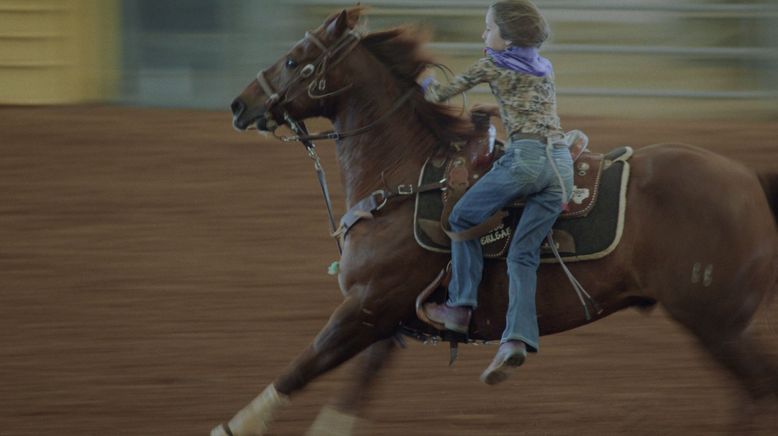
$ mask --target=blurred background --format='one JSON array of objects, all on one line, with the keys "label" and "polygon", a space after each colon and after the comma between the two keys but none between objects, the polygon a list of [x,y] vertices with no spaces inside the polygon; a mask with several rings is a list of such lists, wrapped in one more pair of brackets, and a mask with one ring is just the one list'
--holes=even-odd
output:
[{"label": "blurred background", "polygon": [[[313,0],[0,0],[0,104],[43,104],[105,102],[144,106],[226,109],[229,100],[241,90],[257,71],[279,57],[308,29],[317,26],[327,14],[356,2]],[[774,0],[537,0],[552,27],[552,36],[542,51],[555,64],[561,114],[570,115],[672,117],[720,117],[771,118],[778,115],[778,6]],[[484,12],[491,0],[377,0],[368,2],[370,28],[375,30],[415,22],[434,30],[431,49],[457,72],[480,55]],[[475,100],[486,88],[470,93]]]}]

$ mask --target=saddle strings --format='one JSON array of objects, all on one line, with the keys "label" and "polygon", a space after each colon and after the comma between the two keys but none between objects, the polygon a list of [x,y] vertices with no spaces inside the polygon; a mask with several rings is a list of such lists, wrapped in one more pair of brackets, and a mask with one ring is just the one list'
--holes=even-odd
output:
[{"label": "saddle strings", "polygon": [[[564,262],[559,252],[553,239],[553,230],[547,235],[547,240],[555,257],[558,261],[563,271],[572,285],[583,307],[587,321],[591,321],[591,315],[588,308],[587,301],[592,305],[596,315],[601,314],[603,310],[596,301],[585,289],[581,284],[574,276]],[[586,301],[584,298],[585,295]]]}]

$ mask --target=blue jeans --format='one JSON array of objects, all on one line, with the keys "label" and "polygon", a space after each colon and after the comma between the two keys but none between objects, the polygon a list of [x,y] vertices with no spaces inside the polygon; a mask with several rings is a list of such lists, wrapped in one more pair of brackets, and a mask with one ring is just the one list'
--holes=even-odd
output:
[{"label": "blue jeans", "polygon": [[[527,197],[527,203],[509,247],[507,258],[509,281],[509,303],[506,319],[506,327],[500,342],[520,340],[526,343],[529,351],[538,351],[539,335],[535,299],[537,272],[540,261],[540,247],[562,210],[563,200],[567,202],[572,192],[573,178],[573,165],[569,150],[565,147],[549,147],[540,141],[524,139],[511,142],[504,156],[495,163],[492,169],[467,191],[455,206],[448,219],[452,231],[461,231],[478,225],[516,198],[522,196]],[[452,242],[452,276],[447,303],[451,306],[464,306],[477,307],[477,295],[483,269],[483,254],[480,240]],[[558,178],[548,158],[550,154],[560,174]],[[560,179],[565,185],[565,192],[568,198],[564,200]]]}]

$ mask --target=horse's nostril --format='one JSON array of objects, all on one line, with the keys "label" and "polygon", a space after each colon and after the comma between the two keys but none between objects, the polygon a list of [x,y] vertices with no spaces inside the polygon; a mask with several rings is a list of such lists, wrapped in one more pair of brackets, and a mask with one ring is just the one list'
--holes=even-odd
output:
[{"label": "horse's nostril", "polygon": [[236,98],[232,103],[230,107],[233,114],[233,115],[238,116],[245,110],[245,104],[238,98]]}]

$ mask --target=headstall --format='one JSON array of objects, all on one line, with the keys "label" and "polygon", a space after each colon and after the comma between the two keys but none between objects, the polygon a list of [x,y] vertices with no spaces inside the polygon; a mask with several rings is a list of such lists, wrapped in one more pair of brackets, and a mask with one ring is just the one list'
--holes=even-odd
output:
[{"label": "headstall", "polygon": [[[352,30],[347,32],[337,40],[331,48],[327,48],[319,39],[310,32],[306,32],[304,39],[310,41],[320,49],[321,53],[314,61],[303,66],[296,75],[279,90],[275,91],[265,76],[265,70],[259,71],[256,76],[256,80],[261,89],[268,97],[265,103],[265,117],[270,122],[277,123],[270,112],[276,106],[280,106],[284,111],[284,119],[288,118],[284,106],[298,97],[306,90],[309,97],[313,99],[321,99],[341,94],[351,88],[353,84],[349,84],[337,90],[330,92],[326,92],[327,83],[326,78],[327,69],[338,64],[357,46],[362,37],[356,32]],[[293,87],[309,79],[311,79],[307,86],[302,86],[292,92]],[[277,124],[271,127],[271,131],[276,129]]]}]

